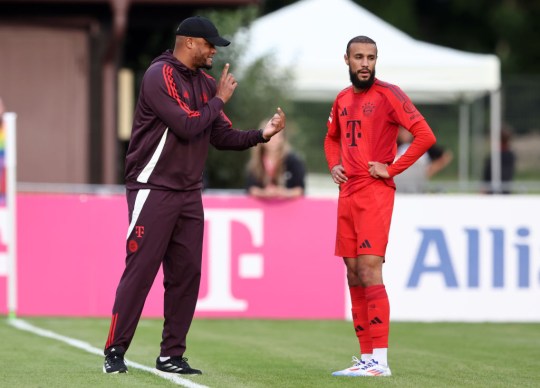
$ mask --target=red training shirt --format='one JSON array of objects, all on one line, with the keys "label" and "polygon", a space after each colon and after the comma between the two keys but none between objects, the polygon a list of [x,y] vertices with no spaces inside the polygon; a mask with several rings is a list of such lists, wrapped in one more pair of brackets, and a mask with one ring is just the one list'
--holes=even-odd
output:
[{"label": "red training shirt", "polygon": [[[375,79],[374,83],[369,89],[356,93],[352,86],[341,91],[335,99],[327,124],[328,130],[326,135],[324,147],[329,169],[339,164],[343,165],[348,181],[340,186],[340,196],[347,196],[373,182],[378,178],[370,176],[368,162],[373,161],[387,164],[390,178],[383,180],[390,186],[395,187],[392,177],[401,172],[411,165],[435,143],[435,136],[423,117],[408,97],[399,87]],[[393,165],[397,148],[396,144],[399,125],[405,127],[415,136],[414,140],[406,153]]]}]

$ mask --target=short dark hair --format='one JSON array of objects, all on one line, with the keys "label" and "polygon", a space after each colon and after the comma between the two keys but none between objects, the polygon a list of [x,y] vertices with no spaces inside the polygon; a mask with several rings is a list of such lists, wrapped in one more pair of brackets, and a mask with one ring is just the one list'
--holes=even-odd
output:
[{"label": "short dark hair", "polygon": [[363,43],[372,44],[376,46],[377,46],[375,41],[372,39],[366,36],[356,36],[349,41],[347,45],[346,52],[347,56],[349,56],[349,54],[350,46],[354,43]]}]

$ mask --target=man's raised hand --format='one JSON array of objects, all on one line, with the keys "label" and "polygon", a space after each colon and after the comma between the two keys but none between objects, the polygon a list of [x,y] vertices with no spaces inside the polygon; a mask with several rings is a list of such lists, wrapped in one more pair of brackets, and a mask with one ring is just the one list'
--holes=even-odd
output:
[{"label": "man's raised hand", "polygon": [[279,106],[276,112],[263,129],[263,133],[262,134],[265,140],[268,140],[277,133],[281,131],[285,127],[286,119],[285,114]]},{"label": "man's raised hand", "polygon": [[228,72],[230,66],[227,62],[224,67],[219,81],[217,85],[216,97],[220,98],[225,104],[231,98],[238,84],[235,78],[232,74]]}]

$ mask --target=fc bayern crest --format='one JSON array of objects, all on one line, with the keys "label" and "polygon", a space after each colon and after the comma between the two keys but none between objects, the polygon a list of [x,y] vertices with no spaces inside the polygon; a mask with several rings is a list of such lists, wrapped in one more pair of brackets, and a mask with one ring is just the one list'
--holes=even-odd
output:
[{"label": "fc bayern crest", "polygon": [[138,250],[138,243],[134,240],[130,240],[128,243],[128,248],[130,252],[134,252]]},{"label": "fc bayern crest", "polygon": [[369,116],[373,113],[375,109],[375,105],[373,103],[369,102],[368,102],[362,106],[364,116]]}]

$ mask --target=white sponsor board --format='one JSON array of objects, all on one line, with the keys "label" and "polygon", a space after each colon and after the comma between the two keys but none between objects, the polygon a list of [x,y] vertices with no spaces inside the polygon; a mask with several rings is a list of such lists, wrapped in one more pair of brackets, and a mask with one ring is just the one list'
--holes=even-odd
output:
[{"label": "white sponsor board", "polygon": [[504,321],[539,322],[540,316],[540,197],[536,196],[408,195],[397,195],[384,273],[384,279],[390,298],[392,320],[407,321]]}]

